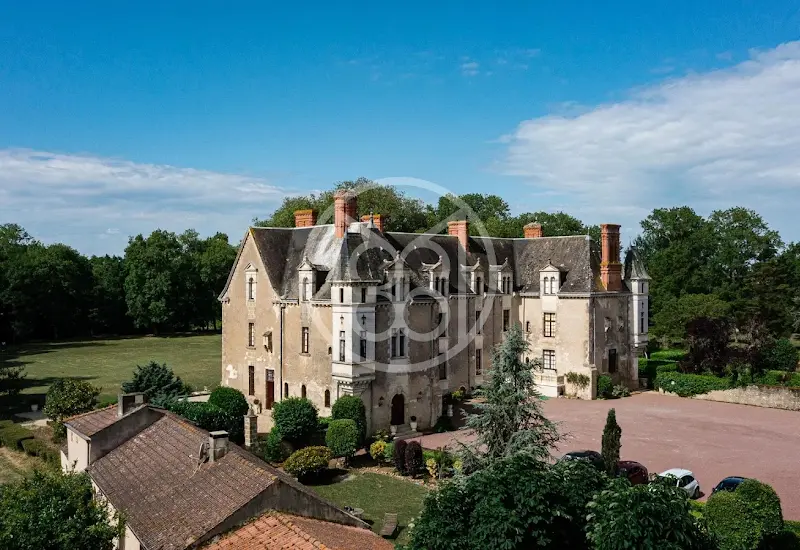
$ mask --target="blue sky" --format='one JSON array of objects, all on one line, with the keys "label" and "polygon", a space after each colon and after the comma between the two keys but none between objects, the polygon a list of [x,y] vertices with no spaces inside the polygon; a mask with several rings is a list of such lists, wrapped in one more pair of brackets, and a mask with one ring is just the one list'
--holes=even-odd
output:
[{"label": "blue sky", "polygon": [[788,240],[800,240],[793,207],[800,194],[800,8],[795,2],[702,1],[698,2],[409,2],[391,5],[375,2],[278,4],[274,3],[138,2],[126,8],[107,2],[0,2],[0,221],[19,223],[45,242],[63,241],[86,253],[120,253],[130,235],[159,227],[178,231],[192,226],[205,235],[220,230],[238,240],[252,216],[266,216],[286,194],[328,188],[332,182],[363,176],[410,184],[406,191],[429,198],[418,182],[430,182],[456,193],[495,192],[507,199],[515,211],[563,209],[589,222],[622,222],[627,238],[636,233],[638,221],[654,207],[689,204],[702,213],[736,204],[755,208]]}]

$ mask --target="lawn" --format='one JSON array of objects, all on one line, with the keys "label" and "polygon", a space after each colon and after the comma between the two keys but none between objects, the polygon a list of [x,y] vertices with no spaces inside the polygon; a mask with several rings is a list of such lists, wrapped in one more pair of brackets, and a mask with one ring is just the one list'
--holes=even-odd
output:
[{"label": "lawn", "polygon": [[29,456],[22,452],[9,449],[5,447],[0,447],[0,485],[10,483],[18,480],[24,477],[36,468],[44,467],[44,462],[35,457]]},{"label": "lawn", "polygon": [[427,489],[414,483],[385,475],[366,472],[368,473],[351,473],[344,480],[325,485],[316,485],[312,488],[325,498],[341,506],[347,506],[364,509],[364,519],[371,524],[373,531],[378,532],[382,529],[384,513],[397,513],[399,532],[396,542],[404,544],[408,543],[406,528],[410,520],[419,516]]},{"label": "lawn", "polygon": [[154,360],[161,363],[165,362],[186,382],[197,388],[213,387],[219,384],[220,376],[221,336],[217,334],[163,337],[137,337],[49,343],[28,345],[7,354],[2,359],[9,364],[25,366],[27,374],[23,393],[41,398],[54,379],[66,377],[82,378],[102,388],[101,398],[115,396],[119,393],[121,381],[129,380],[136,365]]}]

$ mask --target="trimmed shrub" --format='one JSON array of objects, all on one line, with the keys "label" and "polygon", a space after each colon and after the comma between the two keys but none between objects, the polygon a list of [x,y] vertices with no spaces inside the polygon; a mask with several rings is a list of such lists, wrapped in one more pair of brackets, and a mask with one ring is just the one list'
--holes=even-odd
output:
[{"label": "trimmed shrub", "polygon": [[212,391],[209,398],[208,403],[221,409],[236,417],[243,417],[248,413],[250,406],[243,393],[236,389],[231,387],[219,386]]},{"label": "trimmed shrub", "polygon": [[393,461],[394,465],[398,472],[405,475],[406,474],[405,463],[405,454],[406,448],[408,444],[405,440],[399,440],[394,443],[393,450]]},{"label": "trimmed shrub", "polygon": [[57,452],[41,440],[33,439],[26,439],[22,441],[22,448],[28,455],[41,458],[46,462],[50,464],[55,464],[60,462],[60,458]]},{"label": "trimmed shrub", "polygon": [[626,397],[630,396],[630,390],[626,386],[622,385],[614,385],[612,389],[611,396],[613,398],[617,398]]},{"label": "trimmed shrub", "polygon": [[348,419],[339,419],[331,422],[326,434],[326,444],[334,457],[344,457],[346,461],[355,454],[359,446],[359,432],[355,421]]},{"label": "trimmed shrub", "polygon": [[307,398],[290,397],[274,404],[272,411],[272,416],[276,427],[284,439],[296,444],[306,444],[317,429],[319,424],[317,409]]},{"label": "trimmed shrub", "polygon": [[321,431],[326,431],[328,428],[333,419],[330,417],[319,417],[318,420],[318,430]]},{"label": "trimmed shrub", "polygon": [[372,458],[376,461],[381,462],[385,460],[385,452],[388,445],[386,441],[382,440],[377,440],[370,445],[369,453]]},{"label": "trimmed shrub", "polygon": [[679,364],[676,362],[661,362],[656,365],[656,370],[657,374],[659,373],[674,372],[679,372]]},{"label": "trimmed shrub", "polygon": [[686,350],[678,349],[665,349],[655,351],[650,354],[650,359],[668,361],[678,362],[685,359],[688,354]]},{"label": "trimmed shrub", "polygon": [[794,372],[798,365],[798,351],[790,341],[784,337],[774,342],[774,344],[767,349],[764,354],[764,360],[767,368],[781,371]]},{"label": "trimmed shrub", "polygon": [[779,498],[771,487],[756,480],[746,480],[733,492],[721,491],[711,496],[706,505],[704,514],[709,529],[717,539],[720,550],[747,550],[759,548],[762,542],[781,533],[784,528]]},{"label": "trimmed shrub", "polygon": [[10,448],[10,449],[21,450],[23,441],[29,439],[33,439],[34,435],[30,430],[19,425],[13,424],[12,425],[4,427],[0,430],[0,445]]},{"label": "trimmed shrub", "polygon": [[47,417],[54,421],[54,438],[58,440],[66,436],[66,429],[63,424],[64,420],[72,416],[93,410],[101,389],[84,381],[66,378],[56,380],[50,387],[47,392],[43,411]]},{"label": "trimmed shrub", "polygon": [[228,431],[230,441],[241,444],[244,440],[244,433],[243,418],[232,415],[228,412],[207,402],[174,401],[170,403],[169,410],[193,422],[201,428],[208,431]]},{"label": "trimmed shrub", "polygon": [[421,472],[424,466],[423,453],[421,445],[418,441],[411,441],[406,445],[405,454],[405,469],[407,474],[412,475],[416,475]]},{"label": "trimmed shrub", "polygon": [[331,451],[327,447],[321,446],[306,447],[295,452],[284,462],[283,467],[286,472],[299,479],[317,476],[322,472],[326,470],[331,459]]},{"label": "trimmed shrub", "polygon": [[724,390],[730,388],[730,384],[727,379],[709,375],[684,374],[676,372],[667,372],[665,373],[659,373],[656,379],[654,387],[668,392],[672,392],[682,397],[688,397],[706,393],[716,390]]},{"label": "trimmed shrub", "polygon": [[597,386],[597,397],[606,398],[610,398],[613,386],[613,383],[611,377],[607,375],[602,375],[598,377]]},{"label": "trimmed shrub", "polygon": [[657,368],[658,364],[654,361],[651,361],[646,358],[638,358],[638,374],[639,378],[648,378],[647,388],[652,389],[657,373]]},{"label": "trimmed shrub", "polygon": [[291,454],[291,450],[287,444],[282,439],[279,431],[275,427],[265,436],[259,436],[259,442],[258,453],[266,462],[279,463],[285,461]]},{"label": "trimmed shrub", "polygon": [[333,405],[331,411],[331,416],[333,420],[351,419],[356,423],[358,430],[358,445],[360,445],[366,440],[366,412],[364,404],[360,397],[352,396],[341,396]]}]

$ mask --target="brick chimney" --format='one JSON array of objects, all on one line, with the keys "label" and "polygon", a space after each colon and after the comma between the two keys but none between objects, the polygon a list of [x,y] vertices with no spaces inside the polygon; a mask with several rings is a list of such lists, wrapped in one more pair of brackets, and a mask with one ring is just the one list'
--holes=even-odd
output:
[{"label": "brick chimney", "polygon": [[214,431],[209,433],[209,462],[215,462],[223,457],[228,452],[228,440],[229,436],[227,431]]},{"label": "brick chimney", "polygon": [[349,190],[339,190],[334,195],[334,218],[335,234],[337,238],[344,237],[348,230],[350,224],[356,220],[357,212],[357,195],[353,192]]},{"label": "brick chimney", "polygon": [[371,218],[377,230],[382,233],[384,229],[386,218],[380,214],[374,214],[370,215],[365,215],[361,216],[361,222],[369,222]]},{"label": "brick chimney", "polygon": [[524,238],[528,239],[533,238],[539,238],[543,237],[542,227],[540,223],[536,222],[532,222],[525,225],[523,229],[524,231]]},{"label": "brick chimney", "polygon": [[469,223],[467,220],[459,220],[457,221],[452,221],[448,222],[448,233],[449,235],[458,237],[459,242],[464,251],[468,253]]},{"label": "brick chimney", "polygon": [[316,212],[312,209],[306,209],[302,210],[298,210],[294,212],[295,222],[295,227],[308,227],[316,225],[317,217]]},{"label": "brick chimney", "polygon": [[620,225],[614,224],[601,224],[601,279],[607,291],[620,291],[622,288],[622,266],[620,262]]},{"label": "brick chimney", "polygon": [[146,397],[144,393],[138,392],[139,393],[119,394],[118,396],[117,411],[117,416],[121,417],[135,409],[143,406],[146,402]]}]

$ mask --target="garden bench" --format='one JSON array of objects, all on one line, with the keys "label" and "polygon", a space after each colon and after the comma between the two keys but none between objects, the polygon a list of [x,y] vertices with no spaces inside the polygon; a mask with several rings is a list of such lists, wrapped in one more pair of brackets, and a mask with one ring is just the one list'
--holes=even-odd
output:
[{"label": "garden bench", "polygon": [[380,534],[382,537],[386,537],[390,538],[393,537],[397,529],[397,513],[385,513],[384,518],[383,525]]}]

